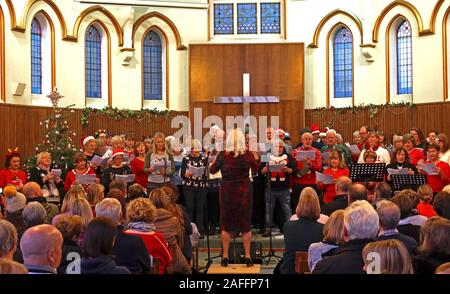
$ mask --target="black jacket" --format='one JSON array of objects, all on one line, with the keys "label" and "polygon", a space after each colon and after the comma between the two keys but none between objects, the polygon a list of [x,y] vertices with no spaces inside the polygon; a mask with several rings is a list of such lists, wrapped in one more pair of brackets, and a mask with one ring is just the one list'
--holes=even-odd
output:
[{"label": "black jacket", "polygon": [[326,203],[323,207],[322,212],[322,214],[329,216],[335,211],[340,209],[344,209],[348,206],[348,202],[347,195],[336,195],[333,201],[333,202]]},{"label": "black jacket", "polygon": [[68,265],[72,262],[73,262],[73,257],[71,256],[70,255],[68,259],[68,254],[73,252],[78,253],[81,258],[82,254],[82,249],[78,246],[76,242],[68,240],[64,240],[62,250],[62,256],[60,264],[58,268],[57,269],[58,274],[66,274],[66,270]]},{"label": "black jacket", "polygon": [[313,243],[320,242],[323,238],[323,225],[314,220],[302,218],[296,221],[287,221],[284,226],[284,234],[285,252],[283,256],[283,260],[279,271],[283,274],[295,274],[295,255],[296,251],[308,251],[309,246]]},{"label": "black jacket", "polygon": [[437,268],[441,265],[445,263],[450,262],[450,255],[435,253],[422,252],[416,255],[413,260],[413,266],[415,274],[434,274]]},{"label": "black jacket", "polygon": [[191,241],[190,236],[193,232],[190,218],[186,207],[182,205],[178,205],[178,207],[182,210],[184,222],[184,229],[183,240],[184,238],[183,246],[181,249],[183,254],[188,261],[190,261],[192,257],[192,245]]},{"label": "black jacket", "polygon": [[94,258],[81,258],[81,273],[84,274],[130,274],[130,271],[125,267],[120,266],[116,266],[116,264],[112,258],[108,256],[101,256]]},{"label": "black jacket", "polygon": [[336,248],[333,256],[329,256],[319,261],[314,269],[313,274],[366,274],[363,270],[364,267],[364,263],[362,255],[362,251],[365,245],[373,241],[374,240],[362,239],[349,241]]},{"label": "black jacket", "polygon": [[420,244],[420,231],[421,227],[419,226],[414,225],[410,224],[406,224],[402,225],[399,225],[397,228],[400,233],[410,237],[414,239],[417,243],[418,244]]},{"label": "black jacket", "polygon": [[415,239],[406,235],[399,233],[396,234],[380,236],[378,237],[377,241],[386,240],[390,240],[394,239],[402,242],[407,248],[412,257],[415,251],[418,246],[418,244]]},{"label": "black jacket", "polygon": [[151,263],[150,258],[144,243],[142,239],[138,236],[123,233],[123,227],[118,225],[116,240],[112,252],[113,256],[115,257],[115,261],[118,266],[122,266],[128,268],[129,271],[133,273],[144,273],[149,272]]}]

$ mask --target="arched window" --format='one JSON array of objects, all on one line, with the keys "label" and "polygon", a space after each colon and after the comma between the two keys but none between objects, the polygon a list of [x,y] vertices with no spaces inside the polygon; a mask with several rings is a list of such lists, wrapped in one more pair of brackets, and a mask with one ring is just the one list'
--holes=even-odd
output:
[{"label": "arched window", "polygon": [[94,26],[90,25],[86,33],[85,44],[85,69],[86,91],[86,97],[93,98],[102,98],[102,37],[101,32]]},{"label": "arched window", "polygon": [[144,79],[143,77],[144,89],[144,100],[163,100],[163,47],[164,47],[160,37],[155,31],[151,30],[144,36],[143,49],[143,71]]},{"label": "arched window", "polygon": [[412,35],[410,23],[405,20],[401,22],[398,28],[396,37],[397,41],[397,94],[399,95],[412,93]]},{"label": "arched window", "polygon": [[31,25],[31,92],[34,94],[42,94],[42,41],[42,32],[41,25],[37,18],[33,18]]},{"label": "arched window", "polygon": [[347,98],[353,96],[353,44],[352,35],[350,31],[345,27],[341,27],[335,34],[333,42],[333,61],[334,83],[334,98]]}]

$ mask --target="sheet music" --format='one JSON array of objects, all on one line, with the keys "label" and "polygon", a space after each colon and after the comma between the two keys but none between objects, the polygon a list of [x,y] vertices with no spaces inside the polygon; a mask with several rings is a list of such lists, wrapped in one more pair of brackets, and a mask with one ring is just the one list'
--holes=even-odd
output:
[{"label": "sheet music", "polygon": [[127,174],[125,175],[115,175],[115,179],[122,180],[126,182],[127,183],[131,183],[135,181],[135,174]]},{"label": "sheet music", "polygon": [[90,163],[95,165],[97,166],[101,166],[101,165],[103,161],[103,160],[100,156],[96,155],[91,159]]},{"label": "sheet music", "polygon": [[87,185],[90,184],[95,183],[96,177],[96,175],[94,174],[76,174],[76,182],[79,184]]},{"label": "sheet music", "polygon": [[315,151],[297,151],[296,156],[296,160],[298,161],[302,161],[307,159],[312,160],[316,159],[315,158]]},{"label": "sheet music", "polygon": [[195,166],[188,165],[188,171],[193,174],[191,175],[194,177],[202,177],[205,173],[205,166],[197,167],[193,167]]},{"label": "sheet music", "polygon": [[52,174],[57,177],[61,177],[62,171],[61,169],[52,169],[51,171],[51,175]]},{"label": "sheet music", "polygon": [[331,154],[331,152],[323,152],[322,155],[322,160],[328,162]]},{"label": "sheet music", "polygon": [[282,170],[285,166],[285,164],[269,164],[269,171],[274,172],[281,172]]},{"label": "sheet music", "polygon": [[396,174],[408,174],[408,170],[409,171],[407,168],[397,169],[388,168],[387,171],[389,175]]},{"label": "sheet music", "polygon": [[430,163],[426,164],[419,162],[417,166],[429,175],[438,175],[437,168],[435,165],[436,164]]},{"label": "sheet music", "polygon": [[333,179],[332,175],[326,174],[321,173],[316,171],[315,173],[316,175],[317,182],[322,182],[322,183],[327,185],[328,184],[333,184],[334,179]]},{"label": "sheet music", "polygon": [[348,147],[351,153],[356,154],[360,154],[361,152],[358,147],[357,145],[349,145]]}]

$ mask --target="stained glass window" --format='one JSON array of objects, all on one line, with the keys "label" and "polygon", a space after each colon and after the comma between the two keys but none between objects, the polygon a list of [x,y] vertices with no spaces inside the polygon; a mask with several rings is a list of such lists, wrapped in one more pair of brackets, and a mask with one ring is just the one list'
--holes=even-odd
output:
[{"label": "stained glass window", "polygon": [[237,34],[257,34],[257,8],[256,3],[237,3]]},{"label": "stained glass window", "polygon": [[261,33],[273,33],[278,34],[281,32],[280,27],[280,3],[261,3]]},{"label": "stained glass window", "polygon": [[214,34],[218,35],[223,34],[233,34],[234,32],[233,17],[233,4],[214,4]]},{"label": "stained glass window", "polygon": [[337,31],[335,35],[333,44],[334,78],[334,94],[335,98],[353,97],[353,89],[353,45],[352,36],[350,32],[347,28],[343,27]]},{"label": "stained glass window", "polygon": [[96,27],[91,25],[88,29],[86,33],[85,56],[85,61],[86,67],[85,71],[86,77],[86,96],[92,98],[102,98],[101,83],[101,66],[102,68],[101,59],[101,44],[102,39],[100,31]]},{"label": "stained glass window", "polygon": [[162,100],[162,46],[161,39],[158,34],[153,31],[149,31],[144,38],[143,53],[144,75],[144,100]]},{"label": "stained glass window", "polygon": [[34,94],[42,94],[42,49],[41,45],[42,39],[42,31],[41,26],[38,20],[34,18],[31,24],[31,92]]},{"label": "stained glass window", "polygon": [[400,25],[397,32],[397,90],[398,94],[412,94],[412,36],[411,27],[409,22],[405,20]]}]

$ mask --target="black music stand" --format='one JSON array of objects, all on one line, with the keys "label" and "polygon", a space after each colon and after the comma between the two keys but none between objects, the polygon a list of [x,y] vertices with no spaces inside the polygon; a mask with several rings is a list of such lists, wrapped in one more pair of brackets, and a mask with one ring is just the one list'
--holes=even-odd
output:
[{"label": "black music stand", "polygon": [[350,177],[352,181],[369,183],[367,182],[378,182],[383,181],[385,165],[385,163],[357,163],[350,165]]},{"label": "black music stand", "polygon": [[407,189],[411,189],[416,190],[423,184],[427,184],[426,176],[423,174],[412,174],[414,175],[406,174],[392,174],[391,177],[393,190],[396,191]]}]

